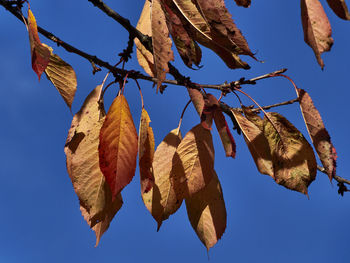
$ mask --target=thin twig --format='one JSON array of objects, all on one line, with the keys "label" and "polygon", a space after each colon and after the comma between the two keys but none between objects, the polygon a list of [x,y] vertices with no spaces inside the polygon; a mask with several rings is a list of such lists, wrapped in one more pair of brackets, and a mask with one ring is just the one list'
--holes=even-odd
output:
[{"label": "thin twig", "polygon": [[[333,178],[339,183],[344,183],[350,185],[350,180],[348,180],[337,175],[336,174]],[[327,172],[325,168],[323,167],[318,165],[317,168],[320,172],[327,174]]]}]

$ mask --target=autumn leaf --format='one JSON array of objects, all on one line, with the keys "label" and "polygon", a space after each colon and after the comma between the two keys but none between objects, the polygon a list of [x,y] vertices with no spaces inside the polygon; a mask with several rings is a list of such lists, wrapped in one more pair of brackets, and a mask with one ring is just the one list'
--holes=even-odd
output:
[{"label": "autumn leaf", "polygon": [[182,137],[178,128],[173,130],[164,138],[155,151],[152,165],[154,178],[154,185],[150,191],[142,194],[142,197],[145,205],[152,215],[158,224],[158,229],[159,229],[163,221],[178,210],[182,203],[182,199],[178,199],[170,179],[173,168],[173,158],[176,150],[181,141]]},{"label": "autumn leaf", "polygon": [[322,69],[324,68],[324,63],[321,57],[322,53],[330,50],[333,44],[333,40],[331,36],[332,32],[330,24],[327,16],[319,0],[301,0],[301,12],[302,22],[304,33],[304,39],[307,44],[312,48],[315,54],[317,60]]},{"label": "autumn leaf", "polygon": [[218,178],[214,170],[212,170],[213,175],[209,184],[203,189],[185,200],[186,204],[187,212],[190,222],[197,235],[208,250],[215,245],[222,236],[226,228],[226,209],[221,186]]},{"label": "autumn leaf", "polygon": [[154,183],[154,179],[152,165],[153,158],[155,145],[153,131],[149,124],[150,124],[151,120],[147,112],[143,107],[142,111],[140,121],[138,142],[139,162],[140,173],[141,181],[141,192],[142,194],[150,191]]},{"label": "autumn leaf", "polygon": [[168,62],[174,59],[173,51],[171,50],[172,42],[169,36],[169,31],[167,26],[166,21],[165,15],[163,10],[161,0],[152,0],[151,16],[152,36],[153,51],[154,61],[156,71],[157,85],[157,92],[165,79],[166,75],[169,71]]},{"label": "autumn leaf", "polygon": [[200,123],[189,131],[179,145],[173,159],[173,168],[171,180],[174,186],[178,199],[181,199],[192,195],[204,188],[210,181],[213,175],[214,163],[214,150],[211,132],[203,127]]},{"label": "autumn leaf", "polygon": [[309,190],[307,188],[316,176],[317,166],[313,150],[311,146],[300,132],[284,117],[277,113],[267,113],[264,119],[264,132],[270,146],[274,171],[275,181],[289,189],[301,192],[307,195]]},{"label": "autumn leaf", "polygon": [[136,165],[136,160],[138,149],[138,138],[129,107],[124,95],[119,95],[114,100],[108,112],[100,132],[99,156],[100,168],[104,175],[106,180],[110,187],[112,192],[113,200],[132,179],[135,173]]},{"label": "autumn leaf", "polygon": [[28,10],[28,27],[29,39],[31,51],[31,57],[32,67],[38,76],[39,81],[41,76],[41,75],[44,71],[48,65],[50,60],[50,50],[41,43],[38,34],[37,25],[36,20],[31,10],[29,8]]},{"label": "autumn leaf", "polygon": [[249,150],[260,173],[268,175],[274,178],[274,173],[273,169],[272,158],[269,145],[267,140],[264,134],[262,129],[261,129],[242,115],[238,110],[233,109],[231,110],[243,134],[244,138]]},{"label": "autumn leaf", "polygon": [[327,0],[328,4],[337,16],[345,20],[350,20],[350,16],[347,5],[346,6],[345,0]]},{"label": "autumn leaf", "polygon": [[235,0],[235,1],[238,6],[249,7],[250,7],[251,1],[252,0]]},{"label": "autumn leaf", "polygon": [[187,90],[191,100],[199,116],[201,116],[204,108],[205,102],[203,98],[203,97],[202,93],[198,90],[193,88],[187,87]]},{"label": "autumn leaf", "polygon": [[68,135],[65,147],[65,151],[67,158],[67,169],[75,191],[80,201],[81,210],[83,216],[90,226],[95,231],[97,240],[96,247],[102,235],[108,228],[110,222],[121,207],[122,203],[121,195],[113,203],[111,192],[99,167],[99,155],[98,151],[99,133],[104,120],[104,110],[100,106],[99,102],[102,86],[97,86],[88,96],[79,112],[73,118],[72,123]]},{"label": "autumn leaf", "polygon": [[50,51],[50,59],[49,63],[46,68],[45,71],[47,77],[52,83],[56,88],[66,103],[71,110],[71,108],[76,91],[77,81],[75,72],[71,66],[60,58],[58,55],[54,54],[52,48],[43,44],[41,44],[47,47]]},{"label": "autumn leaf", "polygon": [[307,129],[317,153],[325,169],[330,180],[335,176],[336,172],[336,151],[331,141],[329,134],[326,129],[319,112],[314,105],[313,101],[309,95],[305,90],[301,89],[296,89],[302,113]]}]

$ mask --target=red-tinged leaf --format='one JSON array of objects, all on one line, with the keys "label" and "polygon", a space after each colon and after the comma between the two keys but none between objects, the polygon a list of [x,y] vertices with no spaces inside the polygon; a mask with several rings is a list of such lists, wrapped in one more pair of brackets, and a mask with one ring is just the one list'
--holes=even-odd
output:
[{"label": "red-tinged leaf", "polygon": [[260,173],[268,175],[274,178],[274,174],[273,167],[272,158],[269,145],[267,140],[264,135],[263,130],[250,121],[246,118],[237,110],[232,109],[231,111],[235,118],[243,134],[246,143],[248,147],[256,165]]},{"label": "red-tinged leaf", "polygon": [[317,167],[315,156],[312,148],[302,134],[284,117],[277,113],[267,113],[268,119],[265,115],[264,122],[264,132],[270,146],[274,171],[275,181],[289,189],[303,193],[307,195],[309,190],[307,188],[316,177]]},{"label": "red-tinged leaf", "polygon": [[187,90],[191,99],[192,103],[194,106],[196,110],[199,115],[200,116],[201,116],[204,108],[205,103],[203,97],[202,93],[199,90],[187,87]]},{"label": "red-tinged leaf", "polygon": [[214,163],[214,150],[211,132],[200,124],[198,124],[189,131],[179,145],[173,159],[173,170],[171,179],[175,189],[178,199],[181,199],[192,195],[204,188],[210,181],[213,175]]},{"label": "red-tinged leaf", "polygon": [[129,107],[124,95],[119,95],[114,100],[108,112],[100,132],[99,157],[101,171],[103,172],[104,176],[112,191],[113,200],[132,179],[135,173],[136,165],[136,160],[138,149],[138,138]]},{"label": "red-tinged leaf", "polygon": [[197,235],[208,250],[215,245],[222,236],[226,228],[226,217],[227,217],[224,199],[222,189],[218,177],[213,169],[213,175],[209,184],[203,189],[185,200],[186,202],[187,213],[191,224]]},{"label": "red-tinged leaf", "polygon": [[327,16],[319,0],[301,0],[301,12],[302,22],[304,33],[304,39],[307,44],[312,48],[315,54],[317,60],[322,69],[324,68],[324,63],[321,57],[322,53],[330,50],[333,44],[333,40],[331,36],[332,32],[330,24]]},{"label": "red-tinged leaf", "polygon": [[29,37],[31,52],[31,57],[32,67],[38,76],[38,80],[39,79],[49,63],[50,57],[50,51],[48,48],[41,44],[38,34],[36,20],[31,10],[29,8],[28,10],[28,27]]},{"label": "red-tinged leaf", "polygon": [[207,94],[207,98],[203,101],[205,102],[203,112],[202,110],[202,115],[200,116],[201,120],[201,125],[206,129],[211,130],[212,125],[214,116],[214,113],[216,109],[217,105],[214,104],[211,99],[208,98],[208,95],[213,97],[216,98],[213,95],[209,94]]},{"label": "red-tinged leaf", "polygon": [[242,6],[248,8],[246,7],[250,7],[251,3],[251,0],[235,0],[235,1],[238,6]]},{"label": "red-tinged leaf", "polygon": [[345,0],[327,0],[328,4],[337,16],[345,20],[350,20],[350,16],[347,5],[346,6]]},{"label": "red-tinged leaf", "polygon": [[147,112],[143,107],[140,120],[139,133],[138,145],[139,159],[139,165],[141,181],[141,192],[142,194],[150,191],[154,183],[154,179],[152,165],[154,153],[155,144],[153,131],[149,124],[150,124],[151,120]]},{"label": "red-tinged leaf", "polygon": [[313,101],[309,95],[305,90],[301,89],[297,89],[297,94],[298,96],[302,114],[309,134],[318,155],[325,169],[330,180],[335,177],[336,171],[336,151],[331,141],[329,134],[326,129],[319,112],[314,105]]},{"label": "red-tinged leaf", "polygon": [[158,229],[159,229],[163,221],[169,218],[169,216],[177,211],[180,207],[182,203],[182,199],[178,199],[174,188],[170,180],[173,167],[173,160],[175,152],[182,139],[179,129],[174,129],[164,138],[155,151],[152,165],[154,178],[154,184],[152,188],[149,192],[142,195],[143,200],[145,205],[152,215],[158,224]]}]

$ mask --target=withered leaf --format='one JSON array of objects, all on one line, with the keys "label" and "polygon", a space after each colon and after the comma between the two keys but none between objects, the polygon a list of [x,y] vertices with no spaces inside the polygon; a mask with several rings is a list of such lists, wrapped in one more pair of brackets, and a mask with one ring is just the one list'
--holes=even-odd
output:
[{"label": "withered leaf", "polygon": [[29,39],[31,51],[31,61],[33,70],[35,71],[38,76],[39,81],[41,76],[41,75],[44,71],[49,63],[50,57],[50,50],[45,46],[41,44],[38,34],[37,25],[36,20],[31,10],[29,8],[28,10],[28,27]]},{"label": "withered leaf", "polygon": [[99,154],[100,168],[104,175],[106,180],[110,187],[112,192],[113,200],[127,184],[129,184],[135,174],[136,164],[136,160],[138,149],[138,138],[136,130],[130,111],[127,101],[123,95],[119,95],[114,100],[108,112],[100,132]]},{"label": "withered leaf", "polygon": [[189,94],[191,100],[196,110],[199,115],[200,116],[201,116],[203,111],[205,102],[204,101],[202,93],[198,90],[193,88],[187,87],[187,90]]},{"label": "withered leaf", "polygon": [[242,6],[248,8],[246,7],[250,7],[251,3],[251,0],[235,0],[235,1],[238,6]]},{"label": "withered leaf", "polygon": [[345,20],[350,20],[350,16],[347,5],[346,6],[345,0],[327,0],[328,3],[331,8],[337,16]]},{"label": "withered leaf", "polygon": [[198,124],[189,131],[179,145],[173,159],[173,168],[171,180],[174,186],[178,199],[181,199],[192,195],[204,188],[210,181],[213,175],[214,163],[214,150],[211,132],[200,124]]},{"label": "withered leaf", "polygon": [[313,101],[309,95],[305,90],[301,89],[296,89],[298,96],[302,114],[309,134],[318,155],[325,169],[330,180],[335,176],[336,172],[336,151],[331,141],[329,134],[326,129],[319,112],[314,105]]},{"label": "withered leaf", "polygon": [[309,190],[307,188],[316,177],[317,167],[315,156],[312,148],[302,134],[284,117],[277,113],[267,113],[268,119],[265,115],[264,122],[264,132],[269,144],[271,151],[274,172],[275,180],[278,183],[292,190],[298,191],[307,195]]},{"label": "withered leaf", "polygon": [[322,69],[324,68],[324,63],[321,57],[322,53],[330,50],[333,44],[333,40],[331,36],[332,32],[330,24],[327,16],[319,0],[301,0],[301,15],[304,34],[304,39],[307,44],[312,48],[315,54],[317,60]]},{"label": "withered leaf", "polygon": [[152,188],[149,192],[143,194],[142,197],[145,205],[152,215],[158,224],[158,230],[163,221],[178,210],[182,203],[182,199],[178,199],[170,179],[173,166],[173,158],[176,150],[181,141],[182,137],[178,128],[173,130],[164,138],[155,151],[152,165],[154,178],[154,184]]},{"label": "withered leaf", "polygon": [[154,153],[155,144],[153,131],[149,124],[150,124],[151,120],[147,112],[143,107],[142,111],[140,121],[138,143],[139,161],[139,165],[141,181],[141,193],[143,194],[146,192],[150,191],[154,183],[154,179],[152,165]]},{"label": "withered leaf", "polygon": [[208,250],[215,245],[222,236],[226,228],[226,213],[225,202],[224,202],[222,189],[218,178],[214,170],[212,170],[213,175],[211,181],[205,188],[185,200],[186,204],[187,212],[190,222],[197,235]]}]

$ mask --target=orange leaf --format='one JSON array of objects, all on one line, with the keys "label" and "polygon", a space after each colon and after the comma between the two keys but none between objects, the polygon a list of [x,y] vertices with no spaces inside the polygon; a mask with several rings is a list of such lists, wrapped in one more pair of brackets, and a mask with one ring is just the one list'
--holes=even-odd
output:
[{"label": "orange leaf", "polygon": [[345,20],[350,20],[350,16],[347,5],[346,6],[345,0],[327,0],[328,3],[331,8],[337,16]]},{"label": "orange leaf", "polygon": [[135,173],[136,165],[136,160],[138,148],[138,138],[129,107],[124,95],[119,95],[114,100],[108,112],[100,132],[99,157],[101,171],[103,172],[104,176],[112,191],[113,200],[132,179]]},{"label": "orange leaf", "polygon": [[331,139],[326,129],[319,112],[314,105],[313,101],[309,95],[305,90],[301,89],[297,89],[297,93],[302,113],[307,129],[315,148],[318,155],[325,169],[330,180],[333,178],[336,173],[336,151],[331,141]]},{"label": "orange leaf", "polygon": [[38,76],[39,80],[40,80],[41,75],[44,71],[49,63],[50,57],[50,51],[48,48],[41,44],[38,34],[36,20],[31,10],[29,8],[28,11],[28,29],[29,37],[31,52],[32,67]]},{"label": "orange leaf", "polygon": [[227,215],[221,186],[218,178],[214,170],[212,170],[213,175],[209,184],[203,189],[185,200],[186,202],[187,213],[191,224],[197,235],[208,250],[215,245],[222,236],[226,228],[226,219]]}]

